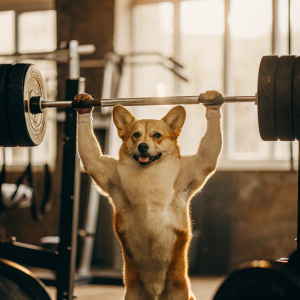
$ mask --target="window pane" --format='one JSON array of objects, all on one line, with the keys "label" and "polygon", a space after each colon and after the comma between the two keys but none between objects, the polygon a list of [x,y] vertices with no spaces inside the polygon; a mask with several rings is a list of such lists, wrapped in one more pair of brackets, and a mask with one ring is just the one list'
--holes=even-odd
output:
[{"label": "window pane", "polygon": [[298,0],[291,0],[291,49],[291,53],[299,55],[300,51],[300,38],[299,40],[300,32],[300,20],[299,16],[300,8],[300,1]]},{"label": "window pane", "polygon": [[19,42],[19,47],[18,51],[21,53],[36,52],[43,52],[52,51],[56,49],[57,44],[56,39],[56,11],[52,10],[47,11],[43,11],[23,13],[19,16],[19,22],[18,26],[19,32],[18,36]]},{"label": "window pane", "polygon": [[133,79],[133,95],[138,97],[143,96],[165,96],[173,94],[173,74],[159,63],[163,61],[163,58],[158,55],[153,55],[153,53],[160,53],[167,56],[171,56],[173,52],[173,5],[170,3],[160,3],[158,4],[151,4],[135,6],[133,12],[133,52],[138,53],[148,53],[148,55],[139,56],[134,58]]},{"label": "window pane", "polygon": [[214,89],[222,91],[223,87],[223,82],[222,77],[223,73],[224,23],[224,0],[204,0],[202,1],[182,1],[180,8],[180,60],[183,64],[187,72],[189,79],[188,84],[182,84],[182,94],[189,95],[196,95],[208,89]]},{"label": "window pane", "polygon": [[[169,96],[174,94],[174,77],[173,73],[161,64],[166,59],[154,53],[160,53],[168,57],[173,56],[173,27],[174,9],[172,3],[162,2],[163,3],[146,4],[134,6],[133,11],[133,52],[148,54],[133,57],[133,80],[132,93],[134,97],[159,96]],[[137,107],[133,108],[135,115],[139,118],[146,118],[150,116],[153,118],[161,118],[168,109],[164,106],[157,107],[150,106],[141,108]]]},{"label": "window pane", "polygon": [[[229,93],[233,95],[255,95],[257,88],[257,78],[261,56],[271,54],[272,11],[272,0],[232,0],[231,3],[229,20],[231,41],[230,48],[230,89]],[[228,134],[228,153],[231,159],[259,159],[268,158],[269,144],[261,141],[258,130],[257,113],[256,105],[243,103],[243,104],[226,105],[227,113],[226,117]]]},{"label": "window pane", "polygon": [[135,66],[133,71],[134,75],[134,81],[133,92],[134,96],[139,97],[163,97],[173,95],[173,77],[171,72],[167,70],[160,66],[139,66]]},{"label": "window pane", "polygon": [[138,5],[134,7],[133,12],[133,48],[135,52],[141,52],[145,51],[149,52],[153,51],[157,51],[169,56],[173,55],[173,23],[174,13],[173,4],[166,2],[164,3],[142,5]]},{"label": "window pane", "polygon": [[0,54],[11,54],[15,52],[15,15],[14,11],[5,11],[0,13]]},{"label": "window pane", "polygon": [[[204,0],[202,1],[182,1],[180,7],[180,62],[184,65],[189,81],[180,85],[180,95],[196,95],[207,90],[214,89],[222,92],[223,88],[223,62],[224,32],[224,0]],[[179,140],[182,154],[194,154],[197,150],[201,138],[205,131],[205,122],[204,107],[201,105],[191,105],[186,107],[188,115]]]},{"label": "window pane", "polygon": [[289,22],[288,17],[288,0],[278,0],[278,16],[277,35],[275,39],[276,41],[275,49],[274,50],[274,54],[282,55],[286,55],[289,54],[288,37],[289,32],[288,31]]}]

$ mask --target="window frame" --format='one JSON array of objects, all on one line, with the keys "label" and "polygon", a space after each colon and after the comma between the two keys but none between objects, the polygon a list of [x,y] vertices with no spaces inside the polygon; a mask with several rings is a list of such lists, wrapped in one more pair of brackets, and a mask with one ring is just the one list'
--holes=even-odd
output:
[{"label": "window frame", "polygon": [[[224,141],[223,154],[219,169],[228,170],[284,170],[288,171],[297,169],[298,161],[298,156],[296,159],[296,150],[295,142],[290,142],[290,149],[289,158],[285,159],[277,159],[274,154],[275,142],[270,142],[269,151],[267,159],[258,157],[255,159],[233,159],[234,153],[239,158],[239,152],[232,152],[230,145],[232,137],[228,133],[228,129],[232,130],[234,114],[232,110],[229,106],[224,105],[223,112]],[[224,26],[223,73],[223,94],[227,96],[230,92],[230,79],[232,74],[231,70],[230,53],[231,35],[230,37],[229,18],[231,0],[223,0],[225,5],[224,10],[225,23]],[[135,6],[139,5],[161,3],[166,2],[173,3],[174,7],[174,40],[173,44],[174,50],[174,57],[180,57],[180,4],[186,0],[131,0],[131,14],[133,17],[133,10]],[[279,22],[278,18],[279,14],[279,7],[278,0],[271,0],[272,9],[271,40],[271,53],[273,54],[277,53],[279,36]],[[179,79],[174,77],[174,93],[178,95],[180,88]],[[133,41],[134,29],[132,26],[131,30],[132,34],[131,35]],[[290,50],[290,37],[287,41]],[[290,35],[290,25],[289,27],[289,37]],[[202,0],[194,0],[198,2]]]}]

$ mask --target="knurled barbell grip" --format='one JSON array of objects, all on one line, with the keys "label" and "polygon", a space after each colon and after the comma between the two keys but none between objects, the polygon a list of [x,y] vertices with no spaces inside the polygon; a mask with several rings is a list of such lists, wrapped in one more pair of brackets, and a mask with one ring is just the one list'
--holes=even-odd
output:
[{"label": "knurled barbell grip", "polygon": [[224,97],[221,95],[214,99],[206,99],[204,96],[204,94],[200,94],[198,98],[198,102],[203,104],[206,105],[210,106],[217,105],[222,105],[224,102]]},{"label": "knurled barbell grip", "polygon": [[63,107],[83,108],[86,108],[94,106],[101,106],[101,100],[88,100],[80,102],[74,100],[72,101],[43,101],[41,102],[41,106],[44,110],[44,108]]},{"label": "knurled barbell grip", "polygon": [[75,101],[76,100],[72,101],[71,101],[73,109],[74,108],[88,108],[94,106],[101,106],[101,100],[97,100],[97,99],[95,100],[87,100],[79,102]]},{"label": "knurled barbell grip", "polygon": [[74,100],[72,101],[44,101],[43,97],[41,96],[34,96],[30,98],[29,108],[30,112],[34,114],[41,113],[44,109],[49,108],[67,107],[80,108],[86,108],[94,106],[101,106],[101,100],[87,100],[83,102],[78,102]]}]

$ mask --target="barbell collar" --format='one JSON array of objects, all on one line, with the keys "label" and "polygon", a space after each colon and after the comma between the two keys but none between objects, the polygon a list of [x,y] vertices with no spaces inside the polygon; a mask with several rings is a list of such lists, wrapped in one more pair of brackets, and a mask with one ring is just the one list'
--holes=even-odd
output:
[{"label": "barbell collar", "polygon": [[44,98],[41,96],[34,96],[30,98],[29,108],[30,112],[34,114],[41,113],[42,113],[43,109],[42,105],[44,101]]}]

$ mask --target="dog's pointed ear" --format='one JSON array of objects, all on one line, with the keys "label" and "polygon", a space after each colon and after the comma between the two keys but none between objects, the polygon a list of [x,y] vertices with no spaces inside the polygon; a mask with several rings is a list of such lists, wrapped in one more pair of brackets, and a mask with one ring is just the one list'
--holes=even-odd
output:
[{"label": "dog's pointed ear", "polygon": [[119,137],[123,139],[125,137],[127,129],[128,129],[129,125],[136,121],[135,117],[130,113],[127,109],[120,105],[116,105],[113,109],[113,119],[116,126],[118,130],[118,133]]},{"label": "dog's pointed ear", "polygon": [[170,110],[166,116],[162,118],[163,121],[168,125],[169,125],[172,130],[176,136],[177,137],[178,137],[181,131],[181,129],[185,121],[186,116],[186,112],[183,106],[176,106]]}]

